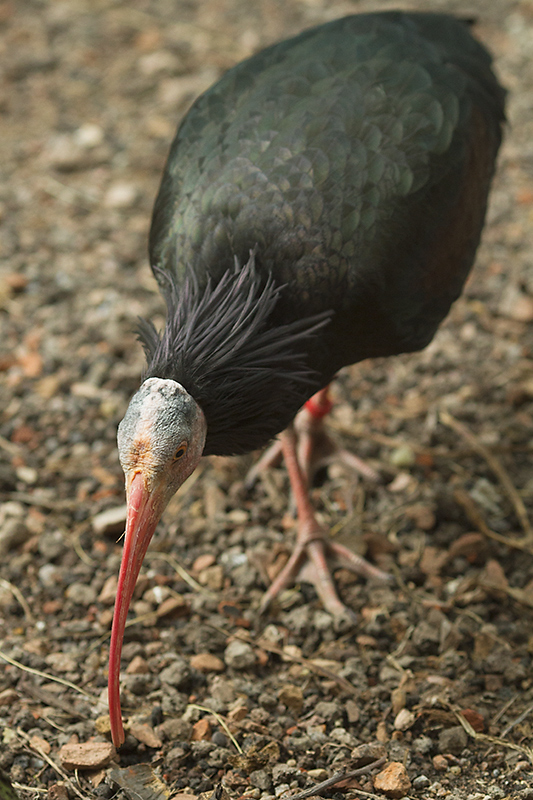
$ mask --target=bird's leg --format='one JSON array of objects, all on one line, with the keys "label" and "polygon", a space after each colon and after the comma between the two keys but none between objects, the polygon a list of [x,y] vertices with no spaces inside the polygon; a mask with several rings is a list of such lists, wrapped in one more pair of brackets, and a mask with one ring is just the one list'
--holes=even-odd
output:
[{"label": "bird's leg", "polygon": [[310,486],[313,475],[320,467],[325,466],[337,459],[360,475],[375,483],[380,483],[380,475],[365,462],[349,451],[338,446],[327,433],[324,423],[324,419],[334,405],[329,395],[329,385],[310,398],[298,414],[295,420],[295,425],[298,441],[298,460]]},{"label": "bird's leg", "polygon": [[[381,479],[376,470],[350,451],[340,447],[327,433],[324,419],[334,405],[329,395],[329,385],[311,397],[297,415],[294,423],[297,439],[298,460],[308,484],[312,485],[313,477],[318,470],[336,460],[340,461],[354,472],[374,483],[380,483]],[[247,473],[245,480],[245,488],[250,489],[264,470],[278,465],[282,457],[281,439],[276,439]]]},{"label": "bird's leg", "polygon": [[325,608],[336,617],[349,617],[353,620],[355,615],[339,599],[329,567],[343,567],[363,576],[388,581],[390,577],[344,546],[329,540],[326,532],[317,520],[310,499],[307,482],[299,461],[297,451],[297,438],[292,424],[280,437],[281,445],[289,476],[296,504],[298,517],[298,531],[296,544],[288,562],[266,592],[262,602],[261,611],[265,610],[276,595],[294,581],[299,580],[313,584]]}]

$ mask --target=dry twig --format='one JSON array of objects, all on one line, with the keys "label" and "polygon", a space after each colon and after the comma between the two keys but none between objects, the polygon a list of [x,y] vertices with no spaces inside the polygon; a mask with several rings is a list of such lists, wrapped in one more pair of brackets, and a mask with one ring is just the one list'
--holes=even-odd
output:
[{"label": "dry twig", "polygon": [[98,702],[98,699],[73,683],[69,681],[27,666],[9,656],[2,651],[0,651],[0,658],[23,671],[46,679],[52,682],[55,682],[68,687],[90,699],[93,702]]},{"label": "dry twig", "polygon": [[[386,762],[387,758],[385,756],[367,765],[351,771],[340,771],[336,773],[330,778],[295,795],[291,796],[290,800],[303,800],[308,797],[320,795],[327,789],[328,789],[344,780],[349,780],[353,778],[367,773],[376,768],[380,767]],[[363,793],[369,797],[376,797],[378,796],[367,793]]]},{"label": "dry twig", "polygon": [[523,501],[502,464],[486,446],[482,444],[474,434],[462,423],[456,419],[444,409],[440,409],[439,415],[442,422],[453,430],[459,435],[480,455],[481,455],[499,480],[511,503],[526,535],[530,540],[533,539],[533,531],[530,524],[525,506]]}]

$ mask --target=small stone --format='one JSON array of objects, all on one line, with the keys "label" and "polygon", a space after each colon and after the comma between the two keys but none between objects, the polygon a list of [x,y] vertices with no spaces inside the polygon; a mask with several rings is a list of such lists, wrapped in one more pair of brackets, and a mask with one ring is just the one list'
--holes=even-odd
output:
[{"label": "small stone", "polygon": [[174,596],[168,597],[158,606],[156,613],[157,618],[161,618],[174,615],[179,616],[186,616],[189,611],[189,606],[185,600],[181,595],[176,595]]},{"label": "small stone", "polygon": [[93,587],[78,582],[74,582],[68,586],[65,594],[67,598],[77,605],[87,607],[96,602],[97,596],[96,592]]},{"label": "small stone", "polygon": [[414,723],[416,718],[414,713],[407,708],[403,708],[396,716],[394,722],[394,728],[399,731],[405,731],[412,727]]},{"label": "small stone", "polygon": [[429,753],[433,746],[433,740],[428,736],[423,735],[413,740],[412,747],[413,751],[421,755],[425,755]]},{"label": "small stone", "polygon": [[198,581],[201,585],[206,587],[215,592],[219,591],[223,588],[224,578],[224,570],[222,565],[215,564],[201,571],[198,576]]},{"label": "small stone", "polygon": [[280,688],[278,696],[279,701],[285,705],[297,716],[299,715],[303,706],[303,701],[304,701],[302,689],[298,686],[290,684],[286,684]]},{"label": "small stone", "polygon": [[533,299],[513,285],[509,285],[504,292],[499,305],[499,313],[503,316],[516,321],[527,323],[533,321]]},{"label": "small stone", "polygon": [[178,57],[174,54],[166,50],[160,50],[141,56],[138,60],[138,66],[141,73],[146,76],[152,76],[162,72],[175,73],[181,69],[181,63]]},{"label": "small stone", "polygon": [[155,749],[162,747],[162,741],[149,724],[132,722],[129,727],[129,731],[133,737],[150,748]]},{"label": "small stone", "polygon": [[386,755],[386,750],[382,744],[371,743],[367,743],[357,746],[351,753],[351,758],[355,765],[356,766],[360,766],[378,760]]},{"label": "small stone", "polygon": [[386,723],[384,720],[380,720],[377,725],[376,730],[376,738],[380,743],[384,744],[389,741],[389,736]]},{"label": "small stone", "polygon": [[211,726],[208,719],[202,718],[193,725],[191,737],[192,741],[209,741],[211,738]]},{"label": "small stone", "polygon": [[150,674],[150,668],[148,663],[142,656],[138,655],[132,659],[126,670],[126,674]]},{"label": "small stone", "polygon": [[18,693],[12,689],[6,689],[0,693],[0,706],[8,706],[13,704],[18,701],[19,697]]},{"label": "small stone", "polygon": [[97,732],[103,735],[110,734],[111,730],[110,719],[109,715],[103,715],[96,718],[94,725]]},{"label": "small stone", "polygon": [[220,658],[210,653],[200,653],[191,657],[190,662],[191,667],[203,673],[222,673],[225,669],[225,664]]},{"label": "small stone", "polygon": [[349,724],[353,724],[358,722],[360,718],[360,711],[358,706],[356,702],[350,699],[345,702],[345,709]]},{"label": "small stone", "polygon": [[111,606],[114,604],[117,592],[118,583],[118,579],[116,575],[111,575],[105,582],[98,596],[98,601],[107,606]]},{"label": "small stone", "polygon": [[336,727],[331,730],[329,735],[330,739],[336,743],[348,747],[353,747],[355,742],[354,737],[344,728],[340,727]]},{"label": "small stone", "polygon": [[115,757],[116,753],[114,746],[109,743],[88,742],[80,744],[68,744],[63,746],[59,752],[59,758],[62,766],[66,769],[72,770],[79,769],[99,769],[107,765]]},{"label": "small stone", "polygon": [[227,666],[240,670],[248,669],[254,666],[256,662],[255,654],[251,645],[236,638],[230,642],[225,651],[224,656],[224,660]]},{"label": "small stone", "polygon": [[184,686],[188,681],[190,677],[190,670],[187,663],[184,659],[180,658],[174,661],[167,667],[162,670],[159,677],[162,683],[166,683],[177,688]]},{"label": "small stone", "polygon": [[411,789],[411,782],[408,776],[405,766],[399,762],[391,762],[380,772],[374,777],[373,781],[375,789],[382,792],[388,797],[393,798],[402,798]]},{"label": "small stone", "polygon": [[248,713],[248,709],[246,705],[242,705],[240,700],[238,705],[233,708],[228,712],[227,717],[228,721],[233,723],[238,722],[245,718]]},{"label": "small stone", "polygon": [[19,520],[12,518],[8,518],[1,527],[0,532],[0,556],[4,556],[9,552],[25,542],[31,535],[30,530]]},{"label": "small stone", "polygon": [[91,523],[94,532],[99,535],[119,535],[124,531],[127,515],[127,507],[125,504],[120,506],[109,508],[95,515],[92,519]]},{"label": "small stone", "polygon": [[402,688],[395,688],[391,693],[391,701],[393,713],[395,716],[405,707],[406,701],[406,691]]},{"label": "small stone", "polygon": [[432,760],[433,766],[437,771],[446,771],[448,768],[448,761],[444,755],[439,754],[434,756]]},{"label": "small stone", "polygon": [[157,732],[164,738],[169,741],[179,741],[177,740],[187,741],[190,737],[192,727],[190,723],[180,718],[169,718],[157,727]]},{"label": "small stone", "polygon": [[271,775],[269,770],[265,769],[259,769],[250,773],[249,778],[250,784],[255,787],[256,787],[264,792],[271,792],[273,784]]},{"label": "small stone", "polygon": [[441,731],[438,740],[438,747],[441,754],[445,754],[449,753],[458,756],[467,745],[468,738],[466,733],[462,726],[455,726]]},{"label": "small stone", "polygon": [[461,711],[461,715],[469,722],[473,729],[477,732],[483,732],[485,727],[485,722],[483,716],[478,712],[472,709],[468,708]]},{"label": "small stone", "polygon": [[198,573],[214,565],[216,561],[216,559],[214,555],[210,553],[206,553],[201,555],[196,558],[194,562],[192,567],[192,571]]},{"label": "small stone", "polygon": [[103,203],[104,207],[112,209],[124,209],[129,208],[134,205],[138,195],[137,189],[134,184],[121,182],[118,182],[109,187],[103,199]]},{"label": "small stone", "polygon": [[415,778],[412,783],[414,789],[418,791],[425,789],[430,785],[430,781],[428,777],[424,775],[420,775]]},{"label": "small stone", "polygon": [[48,561],[52,561],[62,555],[66,550],[66,544],[62,533],[58,530],[44,533],[39,537],[38,548],[41,555]]},{"label": "small stone", "polygon": [[64,783],[59,783],[51,785],[48,789],[47,800],[69,800],[68,790]]},{"label": "small stone", "polygon": [[390,455],[389,458],[391,464],[399,468],[408,468],[414,465],[416,461],[416,456],[413,450],[409,445],[405,444],[406,445],[401,445],[393,450]]},{"label": "small stone", "polygon": [[45,659],[46,663],[53,668],[54,671],[60,673],[69,673],[74,672],[78,669],[78,664],[76,660],[67,654],[59,652],[49,654]]},{"label": "small stone", "polygon": [[32,748],[43,753],[47,755],[51,752],[51,746],[49,742],[38,735],[35,735],[31,737],[29,744]]},{"label": "small stone", "polygon": [[322,718],[327,722],[333,722],[342,719],[342,709],[339,703],[331,701],[320,701],[315,705],[314,711],[317,716]]},{"label": "small stone", "polygon": [[74,141],[81,147],[85,149],[91,149],[101,144],[104,140],[104,132],[102,128],[96,124],[92,123],[84,123],[74,132],[73,137]]},{"label": "small stone", "polygon": [[312,769],[307,771],[307,776],[318,782],[322,782],[328,778],[328,773],[326,769],[320,768]]}]

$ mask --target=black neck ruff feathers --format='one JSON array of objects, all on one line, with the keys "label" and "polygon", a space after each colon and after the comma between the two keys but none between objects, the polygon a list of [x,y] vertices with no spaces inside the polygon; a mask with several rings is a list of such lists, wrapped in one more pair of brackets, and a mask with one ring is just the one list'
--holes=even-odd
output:
[{"label": "black neck ruff feathers", "polygon": [[155,272],[167,304],[167,323],[161,335],[150,321],[140,320],[138,333],[148,361],[146,376],[176,380],[187,390],[201,407],[207,419],[206,455],[225,455],[242,454],[261,447],[288,425],[306,399],[321,387],[320,376],[309,367],[307,355],[313,340],[329,320],[330,312],[274,326],[270,317],[284,287],[275,285],[271,275],[265,281],[256,271],[254,254],[246,265],[227,271],[216,284],[211,279],[202,291],[194,274],[190,270],[180,286],[171,272],[155,267]]}]

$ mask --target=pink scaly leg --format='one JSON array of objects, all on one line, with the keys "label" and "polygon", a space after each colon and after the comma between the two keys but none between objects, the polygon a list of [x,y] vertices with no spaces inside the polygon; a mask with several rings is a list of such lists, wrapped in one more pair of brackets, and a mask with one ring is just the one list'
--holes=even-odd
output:
[{"label": "pink scaly leg", "polygon": [[298,531],[296,544],[288,562],[266,592],[261,605],[261,611],[265,610],[276,595],[293,582],[299,580],[313,584],[325,608],[335,617],[354,620],[355,616],[339,599],[329,567],[343,567],[367,578],[371,577],[384,581],[390,581],[390,576],[375,567],[343,546],[328,539],[328,534],[318,522],[310,500],[307,481],[300,465],[297,450],[297,439],[293,425],[280,435],[281,445],[297,509],[298,521]]}]

